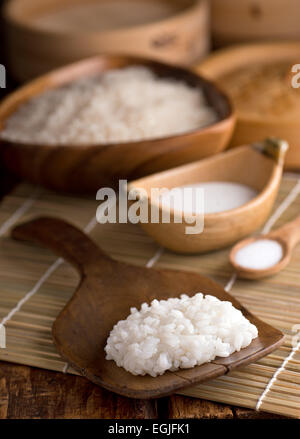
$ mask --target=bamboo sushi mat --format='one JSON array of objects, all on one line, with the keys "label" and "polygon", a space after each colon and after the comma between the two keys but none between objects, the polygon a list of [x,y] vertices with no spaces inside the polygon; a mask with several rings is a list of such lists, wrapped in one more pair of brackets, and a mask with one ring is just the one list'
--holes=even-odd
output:
[{"label": "bamboo sushi mat", "polygon": [[[115,258],[135,264],[195,271],[208,276],[220,283],[256,315],[286,334],[285,341],[281,348],[256,363],[236,370],[223,377],[183,390],[182,394],[229,404],[300,418],[300,245],[296,248],[290,265],[284,271],[272,278],[257,282],[236,280],[228,263],[228,250],[200,256],[181,256],[161,249],[137,226],[126,224],[100,225],[95,222],[97,203],[94,199],[80,198],[55,194],[49,191],[22,184],[4,199],[0,207],[0,321],[7,329],[7,348],[0,350],[0,360],[12,362],[68,373],[77,373],[60,359],[51,338],[51,326],[57,315],[71,297],[79,279],[73,268],[46,249],[13,241],[10,237],[10,229],[18,223],[42,215],[62,217],[85,230],[105,251]],[[300,214],[300,181],[297,176],[286,176],[283,181],[271,219],[266,226],[266,230],[280,226]]]}]

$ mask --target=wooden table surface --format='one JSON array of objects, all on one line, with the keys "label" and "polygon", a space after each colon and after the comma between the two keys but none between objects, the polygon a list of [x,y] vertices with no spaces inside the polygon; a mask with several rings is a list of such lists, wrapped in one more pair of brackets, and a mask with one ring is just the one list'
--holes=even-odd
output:
[{"label": "wooden table surface", "polygon": [[240,418],[245,419],[257,419],[276,418],[275,416],[263,413],[258,413],[252,410],[228,406],[193,398],[179,396],[175,395],[157,400],[134,400],[116,395],[97,386],[82,377],[74,376],[18,365],[0,362],[0,419],[55,419],[59,418],[76,419],[168,419],[192,418],[211,419],[215,418],[224,419]]},{"label": "wooden table surface", "polygon": [[[96,386],[83,377],[68,375],[30,367],[0,362],[0,419],[39,419],[74,418],[91,419],[95,418],[116,419],[166,419],[195,418],[211,419],[215,418],[224,419],[240,418],[247,419],[279,418],[272,415],[255,411],[176,395],[158,400],[147,401],[139,400],[133,400],[113,394]],[[17,181],[0,168],[0,196],[8,193]],[[15,86],[9,81],[9,88]],[[4,90],[0,90],[0,100]],[[2,60],[0,46],[0,64]]]}]

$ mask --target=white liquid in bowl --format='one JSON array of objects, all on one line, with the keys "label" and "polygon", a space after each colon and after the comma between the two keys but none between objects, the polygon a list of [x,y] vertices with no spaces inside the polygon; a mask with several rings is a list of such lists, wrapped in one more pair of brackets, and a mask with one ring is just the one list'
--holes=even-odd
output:
[{"label": "white liquid in bowl", "polygon": [[213,214],[231,210],[242,206],[250,201],[258,195],[258,192],[252,188],[244,184],[229,182],[206,182],[204,183],[200,183],[178,187],[172,189],[161,196],[161,205],[166,208],[173,207],[174,210],[197,214],[203,213],[201,209],[201,204],[195,202],[195,192],[187,191],[184,194],[184,206],[183,203],[183,193],[185,188],[203,189],[204,193],[204,214]]}]

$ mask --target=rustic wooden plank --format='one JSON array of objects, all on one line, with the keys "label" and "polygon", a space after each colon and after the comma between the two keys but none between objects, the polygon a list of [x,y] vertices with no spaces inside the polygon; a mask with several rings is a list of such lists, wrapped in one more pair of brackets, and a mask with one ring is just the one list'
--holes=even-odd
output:
[{"label": "rustic wooden plank", "polygon": [[173,419],[179,419],[183,418],[190,419],[196,418],[197,419],[230,419],[234,418],[243,419],[284,419],[284,417],[268,413],[255,411],[255,410],[245,408],[235,407],[223,404],[218,404],[211,401],[198,399],[176,395],[172,395],[165,403],[167,406],[168,418]]},{"label": "rustic wooden plank", "polygon": [[230,419],[234,417],[234,414],[231,407],[227,405],[219,404],[212,402],[204,400],[187,397],[180,396],[176,395],[172,395],[167,402],[167,406],[168,418],[173,419],[183,419],[181,418],[190,419],[196,418],[207,419]]},{"label": "rustic wooden plank", "polygon": [[259,412],[249,409],[246,408],[232,407],[234,415],[235,418],[244,419],[288,419],[285,417],[274,414],[263,412]]},{"label": "rustic wooden plank", "polygon": [[156,401],[150,401],[130,399],[118,396],[99,387],[94,385],[83,377],[69,375],[7,363],[0,363],[0,419],[56,419],[61,418],[74,419],[78,418],[87,419],[99,418],[108,419],[157,419]]},{"label": "rustic wooden plank", "polygon": [[208,401],[175,395],[156,401],[134,400],[117,396],[94,385],[82,377],[66,375],[25,366],[13,365],[9,363],[0,363],[0,419],[86,419],[168,419],[190,419],[194,418],[201,419],[230,419],[234,418],[249,419],[275,419],[281,417],[265,413],[260,413],[247,409],[233,407]]}]

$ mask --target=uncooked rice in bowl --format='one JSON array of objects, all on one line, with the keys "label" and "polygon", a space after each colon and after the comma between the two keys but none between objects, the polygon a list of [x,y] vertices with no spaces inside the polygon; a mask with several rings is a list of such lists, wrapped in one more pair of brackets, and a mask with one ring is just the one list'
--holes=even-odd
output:
[{"label": "uncooked rice in bowl", "polygon": [[210,107],[200,89],[191,87],[187,83],[169,78],[159,78],[148,68],[141,66],[132,66],[127,68],[108,71],[93,77],[76,80],[62,87],[49,90],[21,105],[17,110],[6,122],[4,129],[0,135],[2,139],[15,142],[52,145],[67,145],[119,143],[163,137],[180,134],[205,127],[217,121],[218,117],[214,110]]},{"label": "uncooked rice in bowl", "polygon": [[233,353],[247,347],[258,335],[257,328],[244,317],[241,311],[235,308],[231,302],[222,301],[212,296],[199,293],[192,297],[183,294],[180,298],[173,298],[166,300],[153,300],[150,305],[144,303],[139,311],[135,308],[131,308],[131,313],[126,320],[119,321],[114,327],[109,335],[105,349],[107,360],[114,360],[118,366],[123,368],[134,375],[143,375],[148,374],[154,377],[164,374],[167,370],[175,371],[181,368],[191,368],[212,361],[217,357],[227,357]]}]

